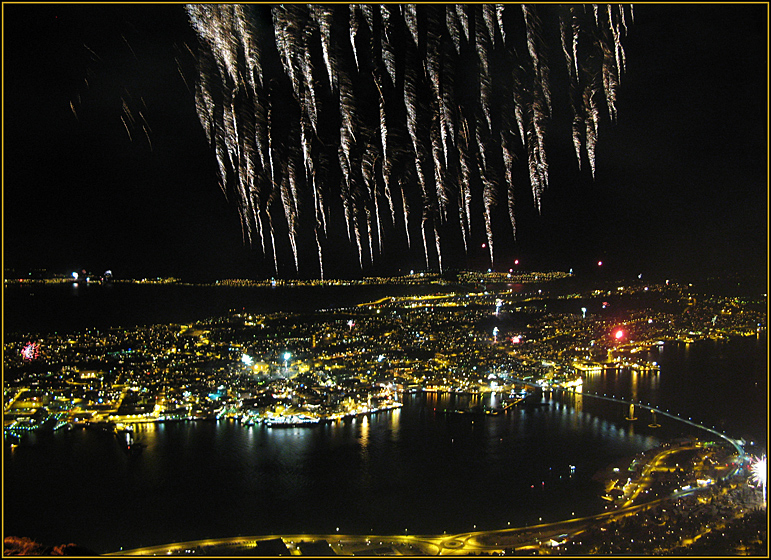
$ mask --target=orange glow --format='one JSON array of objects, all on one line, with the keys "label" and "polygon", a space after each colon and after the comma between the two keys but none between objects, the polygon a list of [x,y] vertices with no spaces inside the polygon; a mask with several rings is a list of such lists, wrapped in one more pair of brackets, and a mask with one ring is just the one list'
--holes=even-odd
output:
[{"label": "orange glow", "polygon": [[615,337],[617,340],[622,338],[624,335],[623,331],[620,329],[615,332]]}]

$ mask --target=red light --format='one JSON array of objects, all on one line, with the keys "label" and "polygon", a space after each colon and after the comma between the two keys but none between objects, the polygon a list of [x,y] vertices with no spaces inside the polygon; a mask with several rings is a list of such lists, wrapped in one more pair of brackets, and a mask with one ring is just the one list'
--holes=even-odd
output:
[{"label": "red light", "polygon": [[515,259],[514,264],[517,265],[519,264],[519,260],[517,259]]},{"label": "red light", "polygon": [[602,266],[603,262],[602,264],[602,261],[598,261],[598,266]]},{"label": "red light", "polygon": [[622,338],[624,335],[623,331],[620,329],[616,331],[615,336],[615,337],[617,340]]}]

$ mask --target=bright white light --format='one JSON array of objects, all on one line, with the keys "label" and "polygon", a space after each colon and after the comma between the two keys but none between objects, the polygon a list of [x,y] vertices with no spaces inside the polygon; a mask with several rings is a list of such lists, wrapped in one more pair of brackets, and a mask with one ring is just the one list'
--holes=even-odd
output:
[{"label": "bright white light", "polygon": [[241,359],[241,360],[245,365],[250,366],[253,364],[253,358],[247,354],[244,354]]},{"label": "bright white light", "polygon": [[79,276],[77,272],[73,272],[72,275],[73,279],[77,280]]},{"label": "bright white light", "polygon": [[762,488],[764,501],[766,497],[767,463],[767,459],[765,455],[763,457],[756,460],[751,467],[751,471],[750,482],[754,483],[757,486]]},{"label": "bright white light", "polygon": [[291,353],[289,352],[285,352],[283,356],[283,357],[285,361],[289,361],[291,358]]}]

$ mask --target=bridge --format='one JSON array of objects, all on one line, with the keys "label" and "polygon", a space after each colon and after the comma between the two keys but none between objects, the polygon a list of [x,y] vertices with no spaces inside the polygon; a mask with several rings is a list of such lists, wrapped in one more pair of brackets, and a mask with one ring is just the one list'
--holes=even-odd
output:
[{"label": "bridge", "polygon": [[555,389],[564,391],[587,397],[623,404],[628,406],[633,405],[650,411],[683,423],[712,434],[722,439],[734,447],[739,454],[740,459],[745,456],[743,444],[740,440],[734,439],[719,431],[713,427],[711,428],[692,420],[692,418],[686,419],[677,414],[658,408],[647,403],[625,399],[605,394],[575,391],[575,387],[564,387],[559,384],[549,385],[545,386],[520,379],[514,378],[515,383],[531,387],[545,389]]}]

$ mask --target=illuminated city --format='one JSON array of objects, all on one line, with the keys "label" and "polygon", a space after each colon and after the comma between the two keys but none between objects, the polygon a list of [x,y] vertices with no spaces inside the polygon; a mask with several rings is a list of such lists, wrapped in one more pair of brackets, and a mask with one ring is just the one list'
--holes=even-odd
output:
[{"label": "illuminated city", "polygon": [[[741,441],[712,426],[630,395],[599,394],[583,388],[596,377],[630,372],[642,380],[659,378],[661,369],[655,358],[663,345],[764,337],[767,329],[764,301],[744,298],[697,296],[691,287],[668,281],[660,284],[637,281],[583,292],[551,291],[570,278],[570,274],[541,272],[524,274],[458,273],[464,283],[450,283],[431,273],[379,280],[393,284],[429,282],[435,286],[435,294],[385,297],[343,308],[303,313],[233,313],[192,323],[54,334],[30,342],[25,338],[5,341],[5,439],[18,447],[35,434],[84,429],[113,433],[129,458],[140,460],[155,452],[143,425],[198,421],[233,423],[243,430],[311,430],[315,426],[392,413],[416,395],[454,395],[474,398],[478,404],[442,410],[449,422],[452,416],[496,420],[499,415],[520,414],[548,398],[574,404],[578,398],[618,402],[618,409],[629,408],[627,422],[651,411],[653,429],[672,419],[701,429],[695,436],[668,441],[635,457],[620,473],[617,466],[603,475],[607,513],[527,531],[502,528],[448,538],[411,537],[390,541],[389,553],[420,554],[459,551],[580,553],[638,551],[653,553],[676,551],[745,512],[765,504],[765,462],[750,460]],[[667,519],[665,502],[675,511],[702,512],[702,503],[724,503],[678,533],[664,532],[634,548],[619,548],[619,542],[602,534],[612,527],[623,527],[631,517],[646,525]],[[299,550],[293,539],[330,543],[338,554],[359,553],[371,545],[371,537],[346,535],[333,537],[281,536],[288,551]],[[249,550],[264,538],[177,543],[168,550],[218,550],[227,544]],[[166,551],[161,547],[134,552],[148,554]],[[555,305],[566,309],[560,313],[547,310]],[[520,325],[506,319],[525,317]],[[276,289],[260,283],[255,289]]]}]

